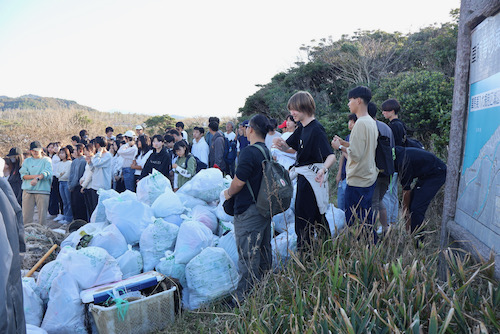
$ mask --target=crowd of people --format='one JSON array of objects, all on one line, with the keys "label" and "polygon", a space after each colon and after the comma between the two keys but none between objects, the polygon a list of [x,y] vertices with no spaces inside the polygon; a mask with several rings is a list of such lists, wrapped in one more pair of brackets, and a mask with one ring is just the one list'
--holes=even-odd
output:
[{"label": "crowd of people", "polygon": [[262,166],[263,159],[273,159],[283,165],[296,182],[297,188],[294,209],[298,251],[302,253],[311,248],[315,239],[326,240],[332,237],[325,215],[329,202],[328,173],[337,161],[334,150],[340,151],[339,168],[336,176],[338,207],[344,210],[348,227],[361,221],[377,243],[375,224],[379,221],[384,233],[397,221],[399,204],[397,190],[399,180],[403,188],[402,202],[403,216],[412,232],[421,226],[430,202],[445,181],[446,165],[433,154],[421,148],[411,147],[407,128],[398,117],[401,108],[395,99],[386,100],[381,106],[383,116],[388,120],[387,124],[376,119],[377,107],[371,100],[371,90],[360,85],[349,92],[348,97],[350,135],[345,138],[336,136],[330,141],[325,130],[315,117],[316,105],[310,93],[300,90],[288,100],[289,115],[278,125],[278,121],[259,114],[238,124],[227,122],[223,130],[218,117],[209,117],[207,127],[193,126],[191,141],[182,121],[160,134],[148,136],[141,125],[115,137],[113,127],[107,127],[103,134],[91,139],[86,129],[71,138],[71,144],[51,143],[44,147],[39,141],[31,142],[28,154],[18,147],[13,147],[4,159],[4,173],[22,210],[25,224],[32,224],[36,206],[40,225],[46,224],[47,215],[64,224],[78,219],[88,222],[98,202],[99,190],[135,191],[138,182],[155,170],[168,177],[175,192],[203,168],[218,168],[233,179],[231,185],[224,193],[226,201],[234,197],[234,225],[241,277],[236,295],[240,301],[255,282],[271,268],[271,218],[262,216],[256,208],[254,194],[258,194],[263,175]]}]

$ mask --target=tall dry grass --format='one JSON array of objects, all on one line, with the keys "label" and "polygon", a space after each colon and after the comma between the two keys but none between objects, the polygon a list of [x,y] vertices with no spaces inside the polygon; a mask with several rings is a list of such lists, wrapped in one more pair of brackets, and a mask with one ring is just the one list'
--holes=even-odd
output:
[{"label": "tall dry grass", "polygon": [[24,150],[27,150],[31,141],[38,140],[45,146],[50,142],[59,141],[63,144],[66,145],[71,143],[71,136],[78,135],[80,130],[85,129],[89,132],[91,138],[100,135],[105,136],[105,127],[110,126],[114,128],[115,134],[119,133],[123,133],[127,130],[133,129],[137,124],[141,124],[150,116],[146,115],[133,114],[111,113],[92,111],[84,111],[76,109],[59,109],[39,110],[33,109],[19,110],[6,110],[0,112],[0,154],[5,155],[11,147],[17,146]]}]

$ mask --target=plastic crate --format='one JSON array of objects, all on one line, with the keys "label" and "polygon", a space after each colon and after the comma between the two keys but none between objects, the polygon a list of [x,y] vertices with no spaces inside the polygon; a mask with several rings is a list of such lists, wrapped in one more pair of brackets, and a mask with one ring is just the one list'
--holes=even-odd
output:
[{"label": "plastic crate", "polygon": [[149,333],[166,329],[169,325],[173,324],[175,315],[174,312],[174,294],[177,287],[172,287],[171,289],[137,300],[130,302],[127,311],[123,320],[118,314],[117,306],[105,307],[97,305],[91,304],[90,309],[96,324],[99,334],[112,334],[116,333],[123,334],[132,334]]}]

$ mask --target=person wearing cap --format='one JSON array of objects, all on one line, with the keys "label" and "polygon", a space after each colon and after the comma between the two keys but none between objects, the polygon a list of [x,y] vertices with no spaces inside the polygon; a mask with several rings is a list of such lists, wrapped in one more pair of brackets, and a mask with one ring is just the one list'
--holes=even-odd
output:
[{"label": "person wearing cap", "polygon": [[291,136],[297,127],[297,124],[294,119],[292,115],[288,115],[283,123],[278,126],[279,129],[282,129],[283,133],[282,132],[282,137],[285,141],[286,140]]},{"label": "person wearing cap", "polygon": [[126,189],[135,192],[135,170],[131,168],[133,162],[138,152],[137,146],[135,145],[134,132],[129,130],[124,133],[125,144],[121,145],[117,152],[117,154],[123,158],[122,171],[123,178]]},{"label": "person wearing cap", "polygon": [[21,149],[17,147],[12,147],[6,157],[7,162],[10,166],[10,172],[8,176],[8,181],[12,189],[19,204],[21,205],[22,201],[22,180],[19,171],[22,166],[24,160],[23,155]]},{"label": "person wearing cap", "polygon": [[144,134],[144,131],[143,126],[139,125],[138,124],[135,128],[136,136],[138,137]]},{"label": "person wearing cap", "polygon": [[[284,152],[277,148],[271,148],[271,152],[276,161],[285,167],[285,169],[289,170],[291,166],[295,164],[297,154],[296,152],[290,153]],[[284,122],[277,127],[281,129],[285,129],[285,132],[281,136],[282,139],[286,141],[293,133],[297,127],[292,115],[288,115]]]},{"label": "person wearing cap", "polygon": [[22,199],[22,211],[25,225],[33,223],[35,204],[38,210],[38,223],[45,226],[46,220],[52,181],[53,172],[51,159],[42,155],[43,148],[39,141],[35,141],[30,144],[30,150],[31,156],[25,160],[19,171],[22,181],[22,188],[23,192]]}]

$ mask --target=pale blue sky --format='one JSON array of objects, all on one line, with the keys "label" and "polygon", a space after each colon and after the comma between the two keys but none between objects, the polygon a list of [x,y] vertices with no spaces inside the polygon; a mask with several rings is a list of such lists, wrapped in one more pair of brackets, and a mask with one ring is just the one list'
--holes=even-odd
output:
[{"label": "pale blue sky", "polygon": [[258,0],[242,2],[226,1],[94,0],[0,0],[0,94],[12,97],[28,94],[69,99],[102,111],[116,110],[152,114],[170,114],[188,116],[236,116],[238,108],[243,106],[246,98],[257,90],[256,84],[267,84],[274,75],[291,67],[300,57],[299,47],[303,44],[309,45],[311,40],[331,36],[336,40],[343,34],[351,34],[359,29],[379,29],[387,31],[413,32],[431,24],[450,21],[449,11],[460,6],[460,0],[430,0],[410,1],[382,0],[334,1]]}]

